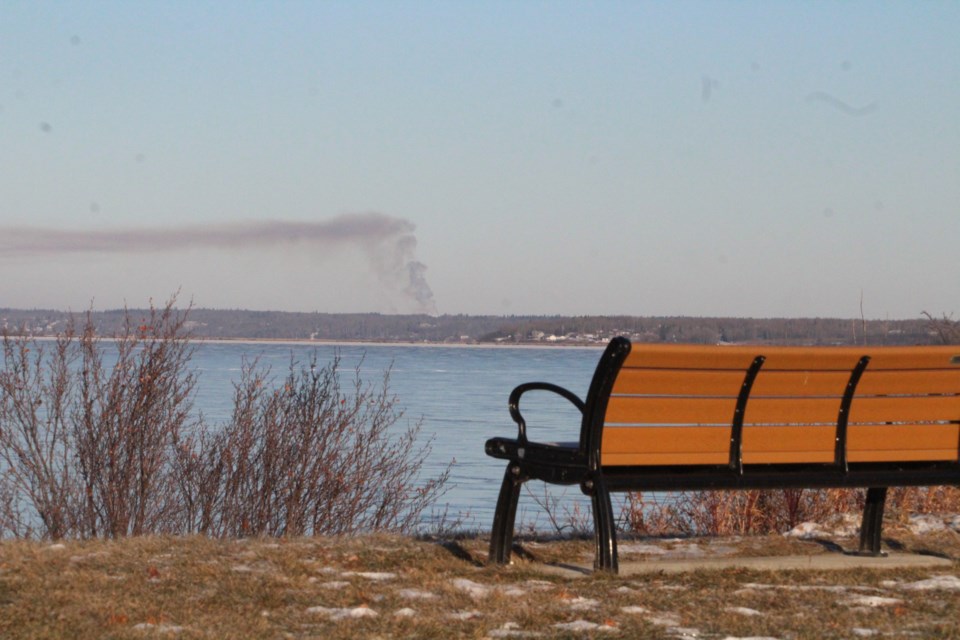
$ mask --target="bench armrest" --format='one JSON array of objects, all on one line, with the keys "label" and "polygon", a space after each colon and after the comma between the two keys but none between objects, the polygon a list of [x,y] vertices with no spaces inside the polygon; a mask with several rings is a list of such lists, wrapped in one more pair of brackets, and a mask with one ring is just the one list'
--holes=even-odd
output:
[{"label": "bench armrest", "polygon": [[522,445],[527,443],[526,423],[519,409],[519,402],[522,395],[528,391],[536,390],[549,391],[560,395],[576,406],[582,414],[585,409],[585,403],[571,391],[554,384],[543,382],[529,382],[515,387],[509,396],[508,405],[511,417],[518,424],[518,440]]}]

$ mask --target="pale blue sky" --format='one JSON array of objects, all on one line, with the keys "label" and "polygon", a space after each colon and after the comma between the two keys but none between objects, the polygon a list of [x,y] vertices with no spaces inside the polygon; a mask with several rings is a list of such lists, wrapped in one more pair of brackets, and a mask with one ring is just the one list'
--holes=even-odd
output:
[{"label": "pale blue sky", "polygon": [[[642,2],[0,2],[0,307],[104,308],[164,299],[176,289],[202,307],[298,310],[526,314],[591,314],[857,317],[862,299],[866,317],[915,318],[923,311],[960,313],[960,3]],[[101,249],[103,237],[126,234],[227,234],[237,223],[310,223],[322,237],[329,225],[373,213],[415,229],[416,247],[401,235],[239,243]],[[89,235],[95,242],[39,251],[25,245],[24,227],[33,235],[63,231]],[[409,295],[405,265],[417,261],[434,297],[429,306]]]}]

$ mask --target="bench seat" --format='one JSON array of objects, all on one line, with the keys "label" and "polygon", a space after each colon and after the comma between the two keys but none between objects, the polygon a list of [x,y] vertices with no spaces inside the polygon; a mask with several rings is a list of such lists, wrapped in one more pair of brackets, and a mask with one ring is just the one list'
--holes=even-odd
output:
[{"label": "bench seat", "polygon": [[[509,562],[517,503],[521,484],[532,479],[558,484],[577,484],[592,498],[598,569],[617,571],[616,540],[610,491],[861,487],[869,488],[859,551],[879,555],[883,507],[887,486],[960,485],[960,347],[813,347],[677,345],[642,345],[634,348],[626,338],[614,338],[602,354],[585,400],[561,387],[545,382],[524,383],[512,391],[507,405],[519,431],[516,438],[495,437],[486,441],[486,454],[508,462],[495,513],[490,554],[491,562]],[[576,406],[582,414],[580,441],[572,443],[540,443],[530,440],[520,408],[521,396],[534,390],[555,393]]]}]

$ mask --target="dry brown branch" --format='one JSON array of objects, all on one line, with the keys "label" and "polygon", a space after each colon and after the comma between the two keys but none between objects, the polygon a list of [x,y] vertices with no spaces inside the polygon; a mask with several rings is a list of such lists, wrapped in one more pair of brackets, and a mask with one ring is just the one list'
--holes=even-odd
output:
[{"label": "dry brown branch", "polygon": [[949,315],[945,314],[941,317],[937,318],[924,310],[923,315],[927,318],[929,326],[932,331],[936,333],[941,343],[946,344],[960,344],[960,321],[955,320]]},{"label": "dry brown branch", "polygon": [[424,511],[443,493],[449,471],[418,486],[420,468],[430,450],[428,445],[418,446],[419,423],[404,429],[398,426],[403,415],[389,391],[389,370],[378,388],[362,383],[359,366],[348,389],[342,387],[338,357],[325,367],[318,367],[315,355],[305,366],[292,362],[282,385],[270,386],[269,371],[246,362],[240,382],[236,384],[233,419],[220,430],[182,451],[184,470],[190,465],[196,484],[186,490],[195,506],[190,529],[218,536],[341,534],[363,531],[408,531],[417,526]]}]

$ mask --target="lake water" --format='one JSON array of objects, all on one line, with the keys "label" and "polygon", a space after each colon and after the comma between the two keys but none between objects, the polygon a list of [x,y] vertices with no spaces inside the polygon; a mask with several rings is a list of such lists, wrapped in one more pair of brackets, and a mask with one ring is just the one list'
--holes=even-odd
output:
[{"label": "lake water", "polygon": [[[440,511],[447,507],[450,515],[463,517],[463,528],[489,529],[505,463],[484,455],[484,441],[493,436],[515,436],[517,431],[506,406],[509,393],[517,384],[537,380],[560,384],[584,398],[601,348],[467,347],[361,345],[314,345],[263,343],[198,343],[192,364],[200,374],[196,402],[209,426],[229,420],[233,397],[232,382],[239,380],[243,360],[256,358],[280,380],[288,370],[291,360],[306,363],[315,352],[320,366],[339,353],[345,382],[359,363],[362,380],[379,385],[385,370],[391,368],[390,390],[397,398],[397,406],[406,412],[399,426],[422,421],[421,435],[424,440],[432,438],[432,451],[423,472],[427,477],[437,476],[454,460],[448,491],[437,506]],[[580,413],[560,396],[542,392],[532,392],[523,397],[522,408],[531,440],[578,440]],[[539,500],[563,497],[563,509],[590,509],[577,488],[547,488],[540,482],[527,484]],[[550,527],[532,495],[523,495],[517,523],[542,529]]]}]

